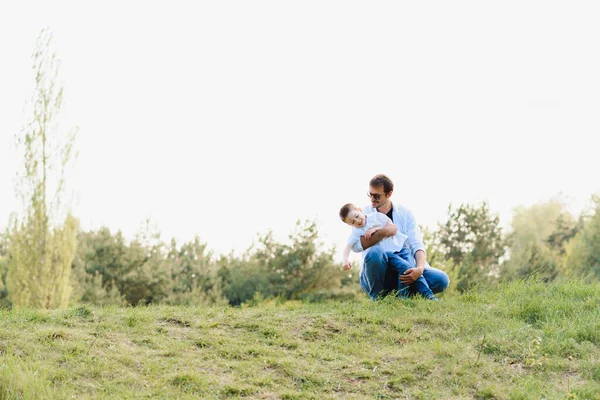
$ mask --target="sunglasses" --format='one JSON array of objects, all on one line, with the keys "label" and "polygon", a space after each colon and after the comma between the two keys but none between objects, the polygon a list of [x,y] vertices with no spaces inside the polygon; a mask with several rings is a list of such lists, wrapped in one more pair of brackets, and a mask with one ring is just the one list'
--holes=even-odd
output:
[{"label": "sunglasses", "polygon": [[381,199],[382,194],[376,194],[368,192],[367,193],[368,197],[372,198],[377,201]]}]

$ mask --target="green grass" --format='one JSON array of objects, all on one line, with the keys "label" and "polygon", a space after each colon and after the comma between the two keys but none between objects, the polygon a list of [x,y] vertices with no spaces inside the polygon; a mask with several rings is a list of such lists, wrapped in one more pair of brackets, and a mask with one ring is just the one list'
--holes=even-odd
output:
[{"label": "green grass", "polygon": [[255,307],[219,308],[153,306],[133,308],[83,306],[59,311],[0,311],[0,399],[112,399],[116,398],[215,399],[232,398],[279,399],[600,399],[600,284],[520,282],[431,302],[423,299],[343,302],[264,304]]}]

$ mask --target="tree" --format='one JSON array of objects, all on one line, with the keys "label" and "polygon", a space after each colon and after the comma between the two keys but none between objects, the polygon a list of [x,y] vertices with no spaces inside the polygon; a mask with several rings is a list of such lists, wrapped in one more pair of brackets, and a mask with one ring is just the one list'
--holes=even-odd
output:
[{"label": "tree", "polygon": [[231,305],[237,305],[251,300],[257,295],[267,298],[278,297],[283,300],[298,299],[313,300],[338,296],[343,297],[350,294],[343,286],[348,283],[349,274],[342,271],[334,260],[335,249],[321,251],[322,244],[319,240],[316,223],[311,221],[297,221],[295,230],[289,237],[289,243],[279,243],[273,237],[272,232],[259,236],[258,244],[249,248],[241,258],[232,255],[222,256],[217,260],[218,274],[222,284],[222,291]]},{"label": "tree", "polygon": [[103,227],[96,231],[80,231],[77,238],[78,246],[72,266],[72,280],[75,284],[73,293],[74,301],[90,303],[99,305],[110,304],[118,304],[122,302],[118,282],[121,277],[128,271],[125,264],[124,257],[128,250],[124,237],[119,230],[114,236],[107,227]]},{"label": "tree", "polygon": [[600,279],[600,196],[596,195],[592,197],[592,204],[593,210],[590,215],[584,216],[583,228],[570,240],[566,246],[566,253],[563,267],[568,275],[591,276]]},{"label": "tree", "polygon": [[222,288],[222,293],[230,305],[236,306],[251,300],[258,294],[264,298],[268,298],[273,297],[275,293],[269,281],[269,272],[266,265],[259,263],[248,250],[242,257],[237,257],[232,254],[226,255],[221,255],[217,261],[218,275]]},{"label": "tree", "polygon": [[440,230],[432,230],[425,226],[419,226],[423,236],[423,242],[426,248],[427,261],[430,266],[440,269],[446,272],[452,284],[444,292],[445,296],[457,291],[456,282],[459,282],[458,273],[458,269],[452,259],[446,257],[442,250],[442,246],[440,242]]},{"label": "tree", "polygon": [[33,56],[33,65],[35,84],[32,101],[33,117],[17,138],[24,155],[24,172],[18,177],[17,192],[24,209],[21,213],[13,214],[9,230],[7,286],[9,298],[13,306],[17,308],[28,306],[42,308],[64,307],[68,304],[71,288],[69,283],[72,263],[76,249],[77,219],[71,215],[65,203],[65,170],[72,158],[76,129],[71,131],[67,140],[61,143],[57,135],[57,118],[63,102],[63,86],[58,80],[60,63],[52,49],[52,34],[47,28],[40,32]]},{"label": "tree", "polygon": [[141,229],[127,247],[122,259],[124,267],[123,272],[116,281],[119,291],[126,299],[128,303],[133,305],[159,302],[167,296],[169,291],[168,284],[169,278],[166,263],[166,247],[160,236],[158,228],[147,219]]},{"label": "tree", "polygon": [[199,237],[195,237],[192,242],[185,242],[178,248],[175,240],[172,239],[166,262],[169,278],[169,294],[165,302],[173,304],[204,304],[225,303],[222,294],[220,282],[218,278],[216,265],[212,260],[212,252],[207,250],[207,244],[200,241]]},{"label": "tree", "polygon": [[501,270],[502,278],[511,279],[528,276],[535,273],[537,277],[547,281],[555,279],[559,273],[560,257],[564,254],[566,242],[576,234],[580,227],[574,217],[569,213],[563,200],[558,197],[544,203],[539,203],[527,208],[519,207],[514,210],[510,233],[508,237],[509,245],[509,258],[503,264]]},{"label": "tree", "polygon": [[457,288],[462,291],[476,284],[488,281],[491,276],[497,275],[500,259],[505,253],[505,243],[499,223],[499,216],[491,214],[487,202],[484,202],[478,207],[462,203],[458,208],[453,210],[450,204],[448,208],[448,220],[443,224],[439,224],[437,236],[441,250],[447,260],[451,260],[458,270],[458,277]]},{"label": "tree", "polygon": [[261,249],[257,250],[254,257],[258,264],[265,266],[269,274],[270,285],[276,295],[286,299],[296,299],[325,290],[339,289],[342,285],[341,279],[343,274],[334,262],[334,249],[324,252],[319,251],[322,244],[319,240],[316,223],[311,221],[297,221],[295,232],[289,236],[291,245],[276,243],[273,239],[271,234],[267,234],[260,239]]},{"label": "tree", "polygon": [[558,254],[550,247],[542,243],[530,242],[525,244],[517,257],[512,257],[503,264],[501,274],[503,278],[508,279],[522,278],[534,275],[538,278],[544,281],[552,281],[559,275],[559,265],[560,260]]}]

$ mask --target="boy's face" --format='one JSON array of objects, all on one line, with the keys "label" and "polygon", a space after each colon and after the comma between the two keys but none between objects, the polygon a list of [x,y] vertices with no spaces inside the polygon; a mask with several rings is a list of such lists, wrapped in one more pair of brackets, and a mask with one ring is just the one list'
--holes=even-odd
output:
[{"label": "boy's face", "polygon": [[349,212],[349,213],[344,220],[345,223],[354,227],[359,228],[363,227],[366,223],[366,217],[363,212],[359,209],[360,210],[353,210]]}]

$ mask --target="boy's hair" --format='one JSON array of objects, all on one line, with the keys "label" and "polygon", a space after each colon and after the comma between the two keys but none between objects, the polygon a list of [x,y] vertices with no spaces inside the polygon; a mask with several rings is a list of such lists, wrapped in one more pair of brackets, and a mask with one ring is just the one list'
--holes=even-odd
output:
[{"label": "boy's hair", "polygon": [[390,178],[383,174],[378,174],[372,178],[369,184],[372,187],[378,187],[383,186],[385,194],[390,192],[393,191],[394,186],[392,181]]},{"label": "boy's hair", "polygon": [[351,203],[347,203],[340,209],[339,214],[340,217],[342,221],[345,221],[345,219],[352,210],[356,210],[358,207],[355,205]]}]

